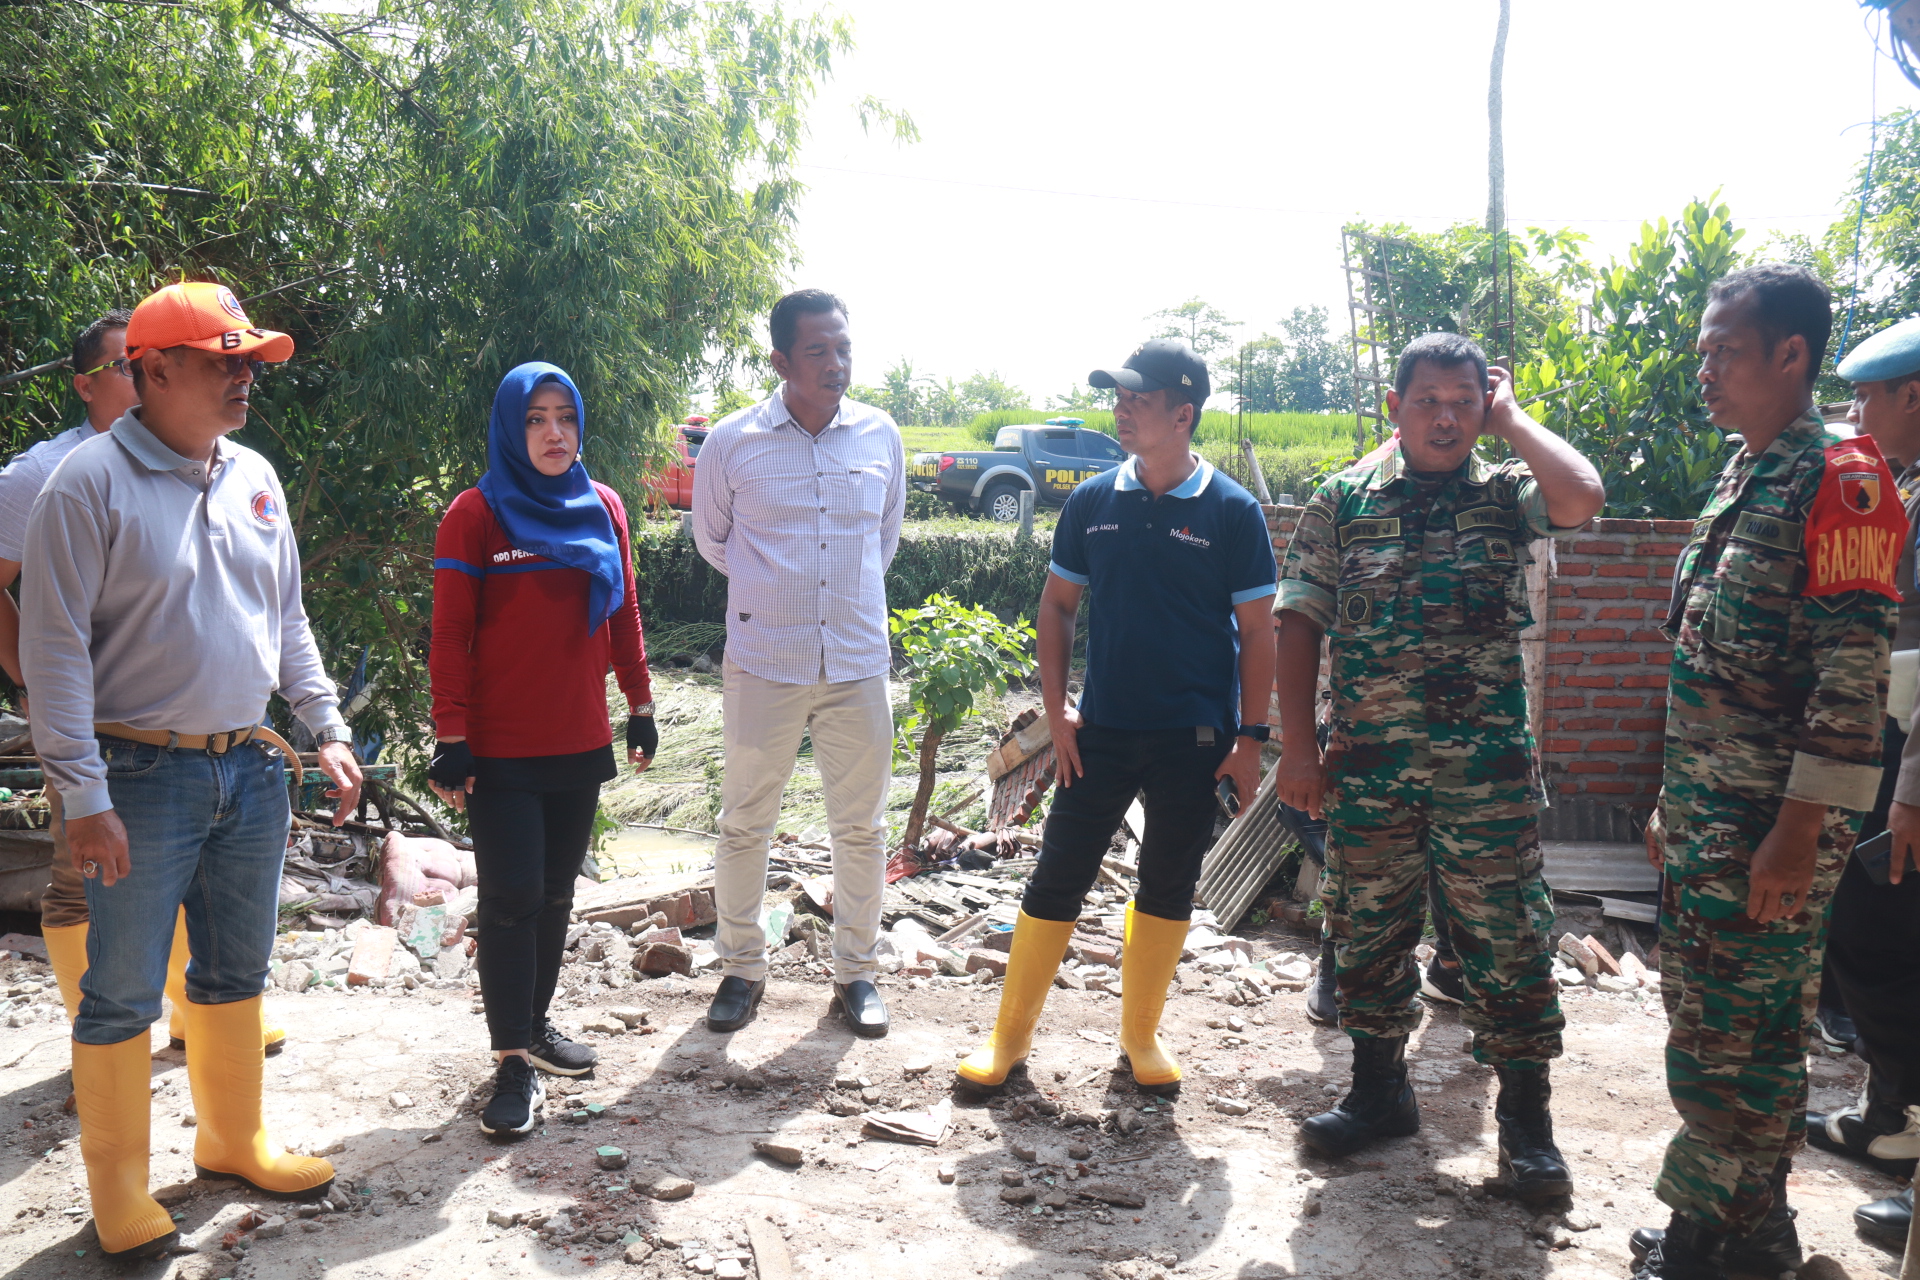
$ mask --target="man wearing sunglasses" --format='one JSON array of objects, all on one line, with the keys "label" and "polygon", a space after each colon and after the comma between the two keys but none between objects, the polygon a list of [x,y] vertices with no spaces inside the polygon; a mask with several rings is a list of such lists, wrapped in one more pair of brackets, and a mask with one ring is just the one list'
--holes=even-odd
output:
[{"label": "man wearing sunglasses", "polygon": [[361,777],[301,603],[299,557],[277,474],[262,456],[225,438],[246,423],[258,362],[290,357],[291,337],[254,327],[230,290],[210,283],[181,283],[159,290],[133,310],[124,334],[139,403],[69,454],[33,504],[23,556],[21,662],[34,699],[33,738],[50,786],[60,792],[67,843],[85,881],[90,928],[71,1053],[82,1151],[101,1248],[109,1257],[148,1257],[168,1249],[177,1236],[169,1214],[148,1193],[150,1110],[149,1026],[158,1017],[170,943],[182,907],[191,944],[184,1009],[187,1066],[197,1119],[193,1162],[200,1178],[238,1181],[266,1195],[318,1199],[332,1183],[328,1162],[287,1154],[262,1126],[263,1000],[290,814],[282,763],[292,750],[263,723],[275,692],[319,739],[319,766],[333,781],[337,825],[357,804]]}]

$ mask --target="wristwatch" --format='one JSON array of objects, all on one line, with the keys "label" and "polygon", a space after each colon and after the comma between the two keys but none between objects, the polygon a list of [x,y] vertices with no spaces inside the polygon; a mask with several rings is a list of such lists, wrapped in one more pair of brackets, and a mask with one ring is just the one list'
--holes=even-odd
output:
[{"label": "wristwatch", "polygon": [[655,704],[651,701],[631,708],[629,714],[642,717],[652,717],[655,713]]},{"label": "wristwatch", "polygon": [[1264,744],[1270,740],[1271,732],[1270,726],[1265,724],[1241,725],[1237,731],[1237,735],[1251,738]]},{"label": "wristwatch", "polygon": [[315,736],[316,744],[321,745],[333,742],[350,743],[352,738],[351,731],[344,727],[330,726],[319,731]]}]

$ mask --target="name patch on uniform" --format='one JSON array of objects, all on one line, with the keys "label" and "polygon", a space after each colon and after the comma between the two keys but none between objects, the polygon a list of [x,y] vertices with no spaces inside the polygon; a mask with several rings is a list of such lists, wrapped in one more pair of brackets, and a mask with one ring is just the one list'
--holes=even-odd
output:
[{"label": "name patch on uniform", "polygon": [[1743,512],[1737,520],[1730,536],[1736,540],[1796,553],[1803,546],[1804,528],[1803,523],[1782,519],[1762,512]]},{"label": "name patch on uniform", "polygon": [[1360,519],[1338,526],[1337,533],[1339,545],[1343,547],[1357,541],[1374,540],[1396,540],[1401,537],[1401,520],[1397,518]]},{"label": "name patch on uniform", "polygon": [[1689,541],[1696,542],[1704,540],[1709,534],[1713,519],[1704,517],[1694,520]]},{"label": "name patch on uniform", "polygon": [[1508,539],[1497,537],[1490,537],[1485,540],[1486,553],[1489,561],[1510,563],[1515,561],[1515,555],[1512,543]]},{"label": "name patch on uniform", "polygon": [[1356,626],[1366,625],[1372,621],[1374,609],[1374,589],[1349,589],[1339,592],[1338,607],[1339,620],[1349,625]]},{"label": "name patch on uniform", "polygon": [[1464,531],[1481,528],[1497,528],[1511,530],[1515,528],[1515,515],[1511,510],[1496,506],[1481,506],[1456,513],[1456,531]]}]

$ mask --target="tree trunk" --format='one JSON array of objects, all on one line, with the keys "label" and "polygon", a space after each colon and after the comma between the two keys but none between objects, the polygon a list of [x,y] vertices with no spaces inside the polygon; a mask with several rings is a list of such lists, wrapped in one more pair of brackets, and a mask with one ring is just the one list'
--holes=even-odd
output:
[{"label": "tree trunk", "polygon": [[929,724],[923,736],[919,754],[919,782],[903,837],[903,849],[909,851],[917,849],[922,837],[931,796],[935,782],[935,765],[938,746],[945,734]]}]

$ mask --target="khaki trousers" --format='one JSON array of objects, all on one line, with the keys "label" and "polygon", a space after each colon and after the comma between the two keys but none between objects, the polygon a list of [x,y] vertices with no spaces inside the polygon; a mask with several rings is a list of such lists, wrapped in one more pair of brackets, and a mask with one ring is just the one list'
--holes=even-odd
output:
[{"label": "khaki trousers", "polygon": [[809,734],[822,781],[832,848],[835,981],[873,980],[887,857],[885,807],[890,780],[893,727],[886,675],[839,683],[783,684],[752,675],[728,660],[723,663],[724,769],[716,862],[717,949],[726,975],[757,982],[767,972],[766,939],[759,923],[765,895],[769,842],[778,827],[780,802],[804,735]]}]

